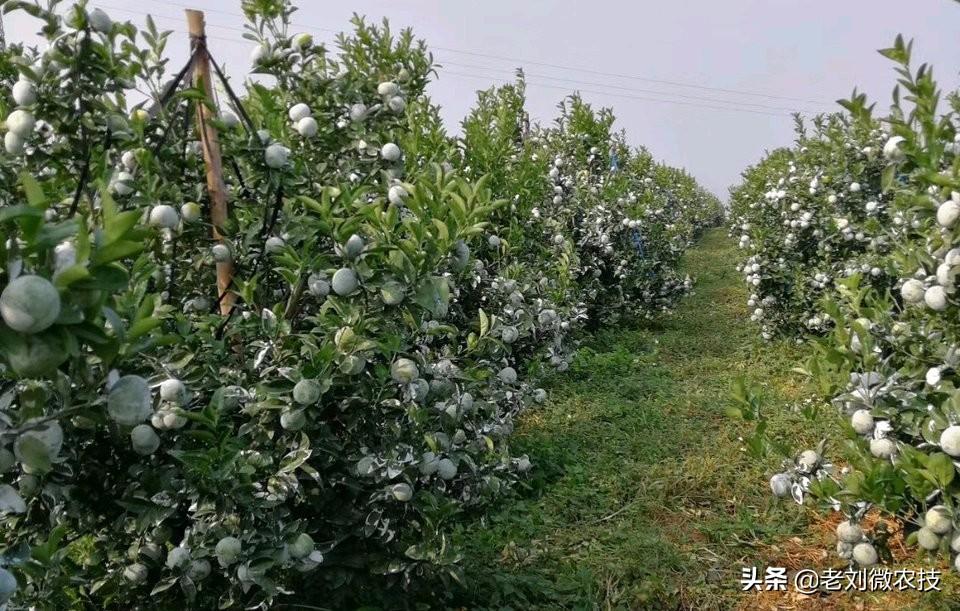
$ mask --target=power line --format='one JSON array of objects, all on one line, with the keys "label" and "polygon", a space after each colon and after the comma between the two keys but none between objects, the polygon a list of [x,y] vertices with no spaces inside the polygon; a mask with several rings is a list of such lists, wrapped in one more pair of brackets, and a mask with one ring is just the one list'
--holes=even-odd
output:
[{"label": "power line", "polygon": [[[543,83],[528,81],[529,85],[569,92],[577,91],[599,95],[606,95],[626,99],[674,104],[701,108],[781,117],[786,115],[782,114],[728,106],[718,106],[714,104],[701,104],[670,99],[653,98],[641,96],[616,94],[615,93],[579,88],[574,89]],[[788,108],[776,107],[753,103],[730,100],[720,100],[713,98],[704,98],[672,92],[663,92],[651,90],[634,89],[601,83],[586,82],[546,75],[533,74],[529,76],[550,80],[610,88],[626,91],[653,94],[667,97],[674,96],[684,98],[724,104],[738,104],[788,112],[812,112]],[[495,80],[501,83],[511,82],[504,79],[474,74],[466,74],[448,70],[440,66],[439,71],[443,74],[454,76],[486,80]],[[105,5],[100,7],[146,17],[146,13]],[[482,66],[474,66],[452,62],[447,62],[453,65],[502,72],[507,70]],[[242,39],[221,37],[208,35],[210,39],[244,44]],[[207,23],[208,26],[243,32],[240,28]],[[179,21],[172,17],[164,15],[151,15],[155,18],[171,21]],[[187,34],[182,30],[173,30],[178,34]]]},{"label": "power line", "polygon": [[[756,103],[725,99],[709,98],[678,93],[625,87],[604,83],[568,79],[542,74],[524,72],[525,76],[540,78],[557,81],[590,86],[596,86],[636,93],[673,96],[686,99],[727,104],[735,104],[743,106],[750,106],[764,109],[791,112],[802,112],[807,113],[824,112],[807,109],[798,109],[786,107],[772,106]],[[439,63],[443,66],[451,65],[463,68],[488,70],[496,72],[512,72],[512,70],[447,61],[441,59]]]},{"label": "power line", "polygon": [[[783,96],[758,92],[718,87],[632,75],[601,71],[588,68],[583,68],[489,54],[437,45],[431,45],[432,49],[520,64],[524,64],[623,79],[633,80],[677,87],[683,87],[701,90],[763,98],[816,104],[821,105],[832,105],[833,101],[815,100],[789,96]],[[341,33],[336,30],[299,22],[291,22],[291,25],[301,28],[336,34]],[[168,0],[149,0],[159,4],[163,4],[185,8],[193,8],[188,5]],[[241,13],[212,9],[203,9],[209,12],[236,17],[244,17]]]},{"label": "power line", "polygon": [[[707,104],[684,103],[678,100],[654,98],[639,96],[624,96],[600,91],[578,88],[580,91],[644,101],[658,101],[664,103],[673,103],[710,109],[747,112],[751,109],[715,105],[722,104],[744,106],[792,113],[796,112],[810,114],[818,111],[773,106],[751,102],[695,96],[681,93],[632,88],[610,84],[570,79],[543,74],[527,73],[532,77],[587,86],[614,89],[627,92],[695,100]],[[497,78],[471,74],[469,75],[443,69],[442,65],[452,65],[472,69],[479,69],[497,72],[514,72],[509,69],[441,61],[441,70],[447,74],[472,78]],[[146,13],[107,5],[101,7],[136,15],[146,15]],[[209,23],[208,27],[214,27],[232,31],[245,32],[241,28]],[[214,36],[207,36],[211,39],[242,43],[241,39],[231,39]],[[180,20],[166,15],[155,15],[154,18],[175,22]],[[568,91],[568,88],[532,83],[539,86]],[[764,114],[776,116],[783,116],[778,113],[762,113],[754,111],[754,114]]]},{"label": "power line", "polygon": [[780,96],[769,94],[699,85],[680,82],[607,72],[543,62],[532,61],[474,52],[433,45],[432,48],[456,53],[497,60],[523,63],[537,66],[581,72],[596,75],[655,83],[679,87],[684,87],[702,90],[773,99],[819,104],[827,104],[829,102],[785,96]]},{"label": "power line", "polygon": [[[661,99],[627,95],[579,88],[575,89],[549,84],[531,82],[530,85],[570,92],[582,92],[628,99],[674,104],[734,112],[755,114],[778,117],[789,118],[790,114],[782,113],[777,113],[755,110],[730,107],[708,105],[682,101]],[[510,83],[511,81],[489,77],[467,74],[445,70],[441,70],[441,76],[445,74],[455,76],[486,80],[492,78],[503,83]]]}]

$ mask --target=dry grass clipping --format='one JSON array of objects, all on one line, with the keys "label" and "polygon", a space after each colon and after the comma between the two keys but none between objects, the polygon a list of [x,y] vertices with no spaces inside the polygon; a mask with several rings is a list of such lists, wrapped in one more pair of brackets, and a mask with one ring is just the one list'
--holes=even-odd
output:
[{"label": "dry grass clipping", "polygon": [[[755,611],[873,611],[917,609],[933,608],[923,602],[924,593],[916,591],[866,592],[820,592],[813,594],[804,594],[793,590],[789,584],[787,591],[754,591],[743,594],[737,609]],[[809,534],[801,537],[792,537],[762,550],[762,556],[769,566],[786,567],[791,578],[796,571],[803,569],[823,570],[829,568],[845,570],[847,564],[833,552],[836,544],[835,528],[845,517],[839,511],[827,516],[812,512]],[[877,509],[866,515],[861,523],[865,531],[874,531],[881,522],[889,534],[888,544],[893,560],[891,568],[936,568],[917,561],[914,551],[906,546],[904,541],[907,533],[901,520],[882,515]],[[945,569],[943,575],[947,575],[946,566],[941,562],[937,568]]]}]

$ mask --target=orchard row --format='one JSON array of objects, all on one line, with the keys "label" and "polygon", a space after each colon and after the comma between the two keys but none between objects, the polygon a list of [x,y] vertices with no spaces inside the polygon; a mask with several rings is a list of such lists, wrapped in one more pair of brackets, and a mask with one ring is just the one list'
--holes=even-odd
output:
[{"label": "orchard row", "polygon": [[812,337],[815,352],[805,369],[820,389],[849,419],[845,432],[856,460],[839,471],[831,466],[822,446],[785,461],[785,470],[770,479],[774,494],[802,500],[808,495],[848,517],[837,529],[839,556],[866,567],[889,556],[881,543],[884,534],[865,531],[859,522],[873,508],[898,515],[910,523],[909,542],[960,563],[960,481],[955,477],[960,458],[960,400],[957,346],[960,341],[960,303],[957,299],[957,275],[960,267],[960,99],[952,92],[944,105],[928,65],[915,70],[910,66],[911,46],[899,38],[893,47],[880,52],[897,64],[898,82],[890,114],[878,118],[861,94],[842,102],[845,112],[815,119],[811,131],[800,124],[795,145],[775,151],[744,173],[744,182],[732,194],[732,230],[745,254],[740,268],[750,289],[749,306],[763,336]]},{"label": "orchard row", "polygon": [[[357,20],[333,51],[289,30],[293,7],[281,0],[243,2],[254,47],[245,95],[199,67],[216,50],[199,41],[190,64],[179,74],[165,60],[168,36],[149,23],[143,31],[84,5],[50,12],[25,1],[5,5],[36,16],[46,43],[41,50],[12,45],[0,55],[5,154],[0,157],[0,449],[2,537],[0,600],[44,608],[166,606],[268,607],[280,598],[346,605],[360,584],[404,587],[423,579],[460,580],[459,555],[447,540],[451,522],[475,515],[535,467],[536,457],[512,455],[508,444],[517,413],[548,396],[536,381],[567,368],[585,327],[665,311],[692,283],[677,273],[677,260],[703,227],[719,222],[720,204],[684,172],[656,163],[647,151],[630,148],[608,110],[595,110],[576,96],[565,99],[553,126],[528,125],[523,82],[481,92],[458,137],[449,136],[425,90],[434,68],[431,54],[413,35]],[[221,149],[226,210],[210,195],[207,168]],[[151,92],[151,103],[134,107],[135,90]],[[206,83],[219,88],[219,105],[203,93]]]}]

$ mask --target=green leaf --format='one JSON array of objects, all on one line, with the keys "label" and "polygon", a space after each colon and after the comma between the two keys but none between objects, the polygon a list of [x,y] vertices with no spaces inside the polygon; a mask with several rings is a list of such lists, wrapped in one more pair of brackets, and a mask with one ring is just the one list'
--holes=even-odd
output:
[{"label": "green leaf", "polygon": [[45,473],[51,469],[52,465],[50,453],[46,444],[36,437],[27,435],[18,438],[16,446],[18,450],[21,461],[34,472]]},{"label": "green leaf", "polygon": [[436,316],[440,317],[444,316],[447,312],[449,304],[449,288],[445,279],[441,277],[433,277],[426,280],[419,288],[415,297],[415,302]]},{"label": "green leaf", "polygon": [[287,454],[281,462],[279,470],[280,473],[285,473],[294,471],[308,460],[312,454],[312,451],[307,448],[301,448]]},{"label": "green leaf", "polygon": [[118,211],[116,204],[109,191],[103,190],[100,195],[101,197],[101,212],[105,228],[109,229],[117,215]]},{"label": "green leaf", "polygon": [[28,173],[25,172],[20,175],[22,185],[24,189],[27,201],[30,206],[41,211],[41,212],[47,208],[48,204],[47,198],[40,184]]},{"label": "green leaf", "polygon": [[483,310],[484,309],[479,309],[480,331],[480,336],[482,337],[488,334],[489,328],[489,319],[487,315]]},{"label": "green leaf", "polygon": [[122,343],[124,340],[126,329],[125,324],[118,314],[111,308],[104,306],[102,308],[102,312],[110,327]]},{"label": "green leaf", "polygon": [[888,191],[893,186],[896,170],[896,165],[888,165],[883,171],[881,179],[881,187],[884,191]]},{"label": "green leaf", "polygon": [[449,242],[449,231],[447,225],[439,219],[433,219],[433,223],[437,228],[439,233],[438,238],[443,242]]},{"label": "green leaf", "polygon": [[941,488],[946,488],[953,480],[955,476],[955,467],[950,457],[943,453],[935,453],[929,457],[926,467]]},{"label": "green leaf", "polygon": [[90,271],[84,266],[79,264],[75,264],[57,273],[54,279],[55,285],[59,288],[65,288],[78,281],[90,277]]},{"label": "green leaf", "polygon": [[36,233],[31,246],[31,250],[37,250],[41,251],[53,247],[68,238],[75,236],[79,231],[80,227],[76,220],[70,220],[59,223],[41,225]]},{"label": "green leaf", "polygon": [[25,217],[30,218],[39,219],[43,219],[43,211],[27,205],[21,204],[0,209],[0,222],[5,222]]},{"label": "green leaf", "polygon": [[142,251],[145,247],[144,242],[122,241],[118,241],[96,251],[92,259],[93,263],[99,265],[112,262],[132,256]]},{"label": "green leaf", "polygon": [[110,245],[128,236],[130,232],[140,221],[142,214],[139,210],[132,210],[119,213],[113,216],[109,224],[106,224],[104,235],[104,245]]},{"label": "green leaf", "polygon": [[157,318],[147,318],[136,321],[130,328],[127,333],[127,337],[128,341],[132,341],[150,332],[161,325],[163,321]]},{"label": "green leaf", "polygon": [[60,544],[67,532],[67,527],[63,524],[53,529],[50,534],[45,543],[34,546],[31,555],[34,560],[42,565],[48,565],[52,563],[54,556],[60,548]]},{"label": "green leaf", "polygon": [[92,270],[92,277],[87,281],[82,282],[83,288],[88,289],[112,292],[124,290],[129,282],[129,275],[126,269],[121,266],[116,264],[102,266]]}]

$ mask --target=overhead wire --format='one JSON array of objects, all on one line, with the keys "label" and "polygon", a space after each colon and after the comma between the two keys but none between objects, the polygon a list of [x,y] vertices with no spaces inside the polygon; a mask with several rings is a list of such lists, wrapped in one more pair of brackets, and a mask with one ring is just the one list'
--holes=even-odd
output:
[{"label": "overhead wire", "polygon": [[[773,106],[751,102],[710,98],[688,95],[676,92],[668,92],[646,89],[633,88],[604,83],[577,80],[524,71],[525,76],[589,86],[597,86],[635,93],[661,95],[668,95],[686,99],[727,104],[737,104],[743,106],[750,106],[765,109],[792,112],[803,112],[808,113],[823,112],[823,110],[800,109],[788,107]],[[471,69],[478,69],[499,72],[514,72],[513,70],[448,61],[440,59],[442,66],[454,66]]]},{"label": "overhead wire", "polygon": [[[778,113],[732,107],[716,106],[676,100],[670,100],[620,94],[579,88],[573,89],[565,87],[527,81],[529,85],[571,92],[590,93],[628,99],[682,105],[701,108],[705,108],[770,116],[788,118],[792,115],[785,113]],[[480,79],[488,79],[492,78],[503,83],[507,83],[511,81],[489,77],[467,74],[442,69],[441,74]]]},{"label": "overhead wire", "polygon": [[[833,100],[818,100],[739,89],[718,87],[696,83],[659,79],[645,76],[625,74],[598,70],[591,68],[579,67],[498,55],[431,44],[432,49],[508,62],[515,64],[524,64],[622,79],[635,80],[665,85],[753,97],[826,105],[833,105]],[[338,34],[338,30],[301,22],[293,21],[291,25],[300,28],[322,32]],[[209,12],[228,16],[244,18],[244,14],[233,11],[226,11],[221,9],[203,8]],[[195,8],[189,5],[171,0],[147,0],[158,4],[189,8]]]},{"label": "overhead wire", "polygon": [[[774,106],[740,100],[721,99],[691,95],[673,91],[661,91],[626,87],[614,84],[585,81],[544,74],[525,72],[525,76],[552,81],[567,83],[578,86],[573,88],[527,80],[530,86],[566,91],[575,91],[632,100],[673,104],[707,109],[773,116],[790,116],[782,113],[814,114],[826,111]],[[439,73],[461,78],[492,79],[504,82],[508,80],[476,74],[468,74],[447,69],[446,65],[497,72],[514,72],[514,70],[497,67],[466,64],[440,59]],[[154,14],[100,3],[101,8],[144,17],[149,16],[155,19],[173,22],[180,22],[177,18],[164,14]],[[208,22],[207,27],[237,32],[247,33],[243,28]],[[213,35],[208,35],[209,39],[242,44],[246,40]],[[580,86],[599,87],[641,95],[629,95],[584,88]],[[243,17],[240,13],[205,8],[208,12]],[[186,7],[189,5],[164,0],[164,4]],[[704,89],[720,91],[736,91],[704,87]],[[313,28],[327,32],[336,32],[327,28]],[[767,96],[779,99],[796,99],[780,96]],[[187,34],[182,30],[173,30],[179,34]],[[781,112],[764,112],[768,110]],[[297,24],[301,27],[308,27],[301,24]],[[741,92],[744,96],[749,93]]]}]

